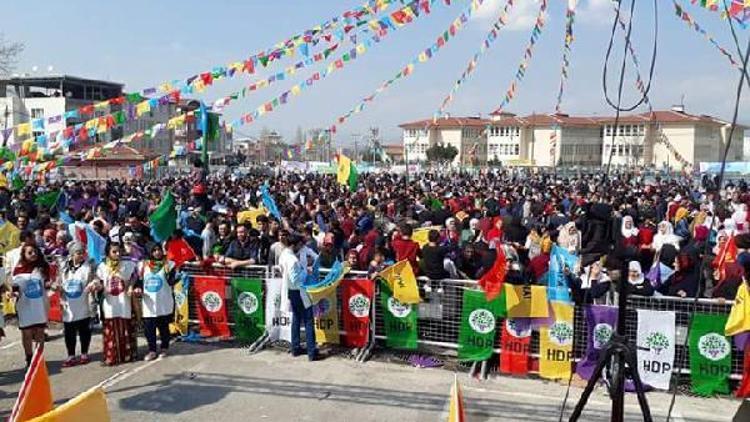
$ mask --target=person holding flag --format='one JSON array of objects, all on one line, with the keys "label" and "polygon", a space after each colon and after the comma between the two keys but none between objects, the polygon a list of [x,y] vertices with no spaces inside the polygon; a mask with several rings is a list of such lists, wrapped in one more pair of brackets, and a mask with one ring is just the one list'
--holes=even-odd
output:
[{"label": "person holding flag", "polygon": [[313,361],[320,359],[317,349],[316,344],[312,304],[306,293],[301,290],[303,284],[307,276],[307,272],[297,255],[302,246],[302,238],[296,234],[291,234],[282,240],[284,248],[279,258],[279,265],[281,269],[283,285],[287,287],[289,300],[292,310],[291,345],[291,352],[294,357],[301,355],[303,352],[300,346],[300,333],[301,323],[305,326],[306,343],[308,360]]}]

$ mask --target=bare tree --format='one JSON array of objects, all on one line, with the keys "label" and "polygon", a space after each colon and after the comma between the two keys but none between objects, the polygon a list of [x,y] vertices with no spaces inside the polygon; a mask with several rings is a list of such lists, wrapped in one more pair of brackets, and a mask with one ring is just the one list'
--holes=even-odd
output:
[{"label": "bare tree", "polygon": [[14,68],[18,57],[24,48],[24,44],[17,42],[9,42],[5,40],[2,34],[0,34],[0,76],[2,76],[10,74]]}]

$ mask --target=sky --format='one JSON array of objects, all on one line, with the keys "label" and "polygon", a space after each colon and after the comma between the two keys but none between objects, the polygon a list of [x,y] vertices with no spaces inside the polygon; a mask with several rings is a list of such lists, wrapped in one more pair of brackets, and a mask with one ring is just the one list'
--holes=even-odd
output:
[{"label": "sky", "polygon": [[[243,59],[363,3],[365,0],[202,0],[138,0],[118,1],[70,0],[5,1],[1,31],[5,39],[26,44],[16,72],[43,75],[51,65],[54,73],[112,80],[126,84],[126,91],[135,91],[175,79],[180,79]],[[291,100],[288,104],[239,129],[235,136],[257,136],[263,127],[276,130],[292,142],[297,128],[328,127],[405,66],[433,42],[468,5],[469,0],[453,0],[450,7],[437,0],[431,13],[392,33],[362,56]],[[486,0],[471,20],[431,61],[416,64],[413,75],[397,82],[339,129],[335,141],[347,146],[357,134],[378,126],[387,144],[400,142],[400,123],[431,117],[480,46],[507,0]],[[672,1],[658,1],[658,51],[650,97],[655,109],[666,109],[683,101],[687,112],[731,119],[739,72],[706,40],[675,16]],[[517,0],[509,21],[447,110],[452,116],[487,115],[499,105],[517,70],[539,7],[538,0]],[[563,111],[572,115],[613,115],[603,96],[602,71],[614,13],[610,0],[580,0],[576,16],[570,68],[563,103]],[[504,110],[518,114],[553,112],[560,79],[566,0],[550,0],[546,23],[523,81],[518,87],[516,97]],[[637,1],[633,29],[633,42],[644,74],[649,69],[655,15],[651,1]],[[677,0],[696,20],[739,60],[726,20],[685,0]],[[286,80],[233,103],[225,109],[225,119],[230,122],[289,89],[294,82]],[[208,103],[246,86],[265,74],[243,75],[217,82],[200,96]],[[610,65],[609,92],[615,92],[623,45],[621,33]],[[623,105],[630,105],[637,98],[631,66],[627,69]],[[740,121],[748,124],[749,97],[745,94],[740,111]],[[741,45],[745,46],[749,31],[739,29]],[[322,65],[298,73],[306,78]],[[276,72],[284,68],[279,64],[268,68]],[[283,61],[284,67],[300,58]]]}]

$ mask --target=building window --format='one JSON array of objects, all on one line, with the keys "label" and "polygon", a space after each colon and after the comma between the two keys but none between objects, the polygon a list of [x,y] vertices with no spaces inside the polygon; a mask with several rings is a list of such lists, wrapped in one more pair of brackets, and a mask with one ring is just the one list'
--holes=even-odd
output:
[{"label": "building window", "polygon": [[42,108],[32,108],[31,111],[31,118],[34,119],[44,118],[44,109]]},{"label": "building window", "polygon": [[519,155],[520,153],[520,146],[517,144],[515,144],[514,147],[514,155]]}]

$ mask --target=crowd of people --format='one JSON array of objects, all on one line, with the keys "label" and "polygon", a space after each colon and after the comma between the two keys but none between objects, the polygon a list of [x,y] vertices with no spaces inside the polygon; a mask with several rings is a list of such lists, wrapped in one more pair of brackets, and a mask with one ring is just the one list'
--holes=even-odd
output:
[{"label": "crowd of people", "polygon": [[[191,176],[153,180],[70,181],[45,186],[29,185],[16,191],[0,186],[2,220],[11,222],[21,230],[21,246],[6,253],[4,294],[14,300],[28,363],[34,343],[44,343],[49,290],[61,292],[67,358],[64,366],[89,363],[92,319],[102,321],[104,364],[112,365],[136,359],[136,314],[148,341],[147,361],[168,354],[176,268],[165,256],[163,245],[153,240],[148,217],[170,189],[178,204],[178,235],[184,238],[202,263],[232,267],[294,265],[331,267],[337,261],[345,261],[351,269],[376,273],[397,262],[407,259],[418,274],[430,280],[482,278],[499,255],[508,259],[507,283],[545,285],[553,245],[581,257],[579,267],[564,269],[573,296],[579,304],[611,301],[621,278],[632,294],[733,299],[744,276],[749,218],[750,191],[744,181],[717,188],[712,178],[646,181],[636,174],[588,175],[565,178],[546,173],[496,171],[477,174],[424,174],[407,176],[388,173],[360,175],[356,191],[337,183],[335,175],[279,173],[273,176],[258,174],[210,175],[198,168]],[[282,219],[267,214],[238,223],[238,215],[262,205],[261,186],[267,183]],[[86,254],[86,226],[107,240],[105,259],[96,266]],[[49,207],[35,205],[34,197],[59,188],[64,199]],[[310,320],[297,295],[291,297],[297,326]],[[413,231],[430,226],[425,243],[413,240]],[[314,343],[308,340],[308,358],[315,359]],[[729,241],[737,248],[737,254],[727,255]],[[302,353],[297,334],[293,352]]]}]

